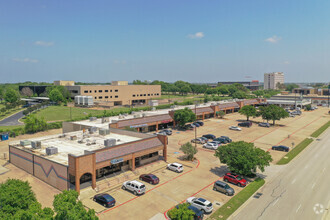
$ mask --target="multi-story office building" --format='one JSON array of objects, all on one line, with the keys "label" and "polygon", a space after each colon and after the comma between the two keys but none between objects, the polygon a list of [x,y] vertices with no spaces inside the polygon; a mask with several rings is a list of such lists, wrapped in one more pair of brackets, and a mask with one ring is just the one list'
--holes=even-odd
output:
[{"label": "multi-story office building", "polygon": [[54,81],[54,85],[63,86],[74,86],[75,84],[75,82],[73,81],[69,81],[57,80],[59,81]]},{"label": "multi-story office building", "polygon": [[265,73],[264,76],[264,88],[265,90],[272,89],[278,89],[278,83],[283,84],[284,84],[284,76],[283,72],[275,72],[271,73]]},{"label": "multi-story office building", "polygon": [[254,90],[258,90],[259,88],[259,81],[257,80],[253,80],[251,81],[239,81],[233,82],[235,81],[231,82],[218,82],[218,85],[222,84],[225,85],[237,84],[241,84],[242,85],[248,89],[254,91]]},{"label": "multi-story office building", "polygon": [[144,104],[149,100],[153,98],[160,97],[161,95],[161,85],[128,85],[127,81],[113,81],[111,85],[85,85],[65,86],[70,91],[72,99],[76,96],[92,96],[95,102],[107,102],[110,106],[121,105],[125,105]]}]

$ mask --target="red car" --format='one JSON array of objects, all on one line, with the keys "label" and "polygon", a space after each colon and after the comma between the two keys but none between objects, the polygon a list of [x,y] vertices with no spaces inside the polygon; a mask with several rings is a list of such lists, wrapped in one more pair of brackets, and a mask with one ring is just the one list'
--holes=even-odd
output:
[{"label": "red car", "polygon": [[140,175],[139,179],[143,181],[147,182],[151,184],[158,184],[159,182],[159,178],[156,176],[152,174],[143,174],[141,175]]},{"label": "red car", "polygon": [[245,187],[247,183],[247,181],[243,178],[242,178],[238,175],[231,173],[226,173],[223,178],[225,182],[229,182],[237,185],[241,187]]}]

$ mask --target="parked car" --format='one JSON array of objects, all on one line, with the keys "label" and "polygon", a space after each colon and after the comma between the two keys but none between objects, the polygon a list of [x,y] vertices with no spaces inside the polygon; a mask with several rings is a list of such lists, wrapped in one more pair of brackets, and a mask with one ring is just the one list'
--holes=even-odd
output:
[{"label": "parked car", "polygon": [[267,123],[261,122],[263,123],[259,123],[258,126],[263,127],[270,127],[270,125],[271,124]]},{"label": "parked car", "polygon": [[122,188],[123,190],[127,190],[132,192],[136,195],[140,195],[145,193],[146,189],[145,185],[142,183],[138,181],[134,180],[132,181],[127,181],[123,183]]},{"label": "parked car", "polygon": [[192,124],[188,124],[184,126],[186,127],[184,128],[189,129],[194,129],[196,126]]},{"label": "parked car", "polygon": [[167,165],[167,169],[180,173],[181,172],[183,172],[183,168],[182,164],[176,163],[172,163]]},{"label": "parked car", "polygon": [[224,138],[220,137],[216,138],[212,141],[217,141],[221,143],[226,144],[228,143],[228,140]]},{"label": "parked car", "polygon": [[299,110],[295,110],[297,111],[292,111],[291,114],[297,115],[301,115],[303,113]]},{"label": "parked car", "polygon": [[243,127],[251,127],[252,126],[252,122],[248,121],[244,122],[242,122],[238,123],[238,126]]},{"label": "parked car", "polygon": [[228,143],[231,143],[232,142],[232,138],[231,140],[228,136],[222,136],[219,138],[223,138],[226,139]]},{"label": "parked car", "polygon": [[200,121],[196,121],[196,123],[199,123],[202,127],[204,124],[204,122]]},{"label": "parked car", "polygon": [[149,182],[147,183],[154,184],[158,184],[159,182],[159,178],[156,176],[152,174],[144,174],[140,175],[139,179],[142,181]]},{"label": "parked car", "polygon": [[199,137],[205,141],[205,143],[208,142],[209,139],[205,137]]},{"label": "parked car", "polygon": [[162,130],[162,132],[164,132],[168,135],[172,135],[172,130],[166,129]]},{"label": "parked car", "polygon": [[211,213],[213,209],[213,206],[211,202],[202,198],[190,197],[186,200],[187,202],[187,203],[191,204],[191,206],[195,207],[205,213]]},{"label": "parked car", "polygon": [[221,181],[217,181],[214,183],[213,190],[221,192],[227,195],[227,196],[231,196],[234,195],[235,192],[233,188],[232,188],[226,183]]},{"label": "parked car", "polygon": [[223,178],[225,182],[229,182],[237,185],[240,187],[245,187],[247,183],[247,181],[243,178],[238,175],[231,173],[226,173]]},{"label": "parked car", "polygon": [[205,148],[215,150],[220,146],[215,142],[207,142],[209,143],[206,143],[202,146]]},{"label": "parked car", "polygon": [[[193,220],[203,220],[204,214],[201,210],[191,205],[187,207],[191,210],[195,213],[194,216]],[[179,209],[179,205],[178,205],[174,208]]]},{"label": "parked car", "polygon": [[216,136],[212,134],[208,134],[201,136],[204,137],[208,139],[212,139],[212,140],[216,138]]},{"label": "parked car", "polygon": [[158,135],[163,135],[167,136],[167,133],[163,131],[160,131],[153,134]]},{"label": "parked car", "polygon": [[200,127],[201,125],[199,123],[195,122],[191,123],[196,126],[194,127]]},{"label": "parked car", "polygon": [[98,194],[93,197],[93,201],[94,201],[104,206],[105,207],[111,207],[115,206],[116,201],[113,197],[106,193],[101,193],[103,194]]},{"label": "parked car", "polygon": [[277,146],[272,146],[272,150],[283,151],[288,152],[289,151],[289,147],[281,145]]},{"label": "parked car", "polygon": [[192,139],[191,142],[194,143],[203,144],[207,142],[207,138],[206,140],[203,138],[195,138],[197,139]]},{"label": "parked car", "polygon": [[232,130],[241,131],[242,129],[236,126],[230,126],[229,129]]},{"label": "parked car", "polygon": [[295,114],[293,114],[289,113],[290,118],[291,117],[295,117]]}]

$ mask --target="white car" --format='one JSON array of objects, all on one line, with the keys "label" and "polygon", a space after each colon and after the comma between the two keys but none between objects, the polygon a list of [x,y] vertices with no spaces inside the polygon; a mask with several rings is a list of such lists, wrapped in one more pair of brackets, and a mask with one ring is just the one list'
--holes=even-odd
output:
[{"label": "white car", "polygon": [[187,202],[187,203],[191,204],[191,206],[195,207],[205,213],[211,213],[213,209],[213,206],[211,202],[202,198],[190,197],[186,200]]},{"label": "white car", "polygon": [[217,143],[213,142],[209,142],[207,143],[206,143],[202,146],[205,148],[215,150],[217,149],[219,145]]},{"label": "white car", "polygon": [[230,126],[229,129],[232,130],[241,131],[242,129],[236,126]]},{"label": "white car", "polygon": [[124,190],[128,190],[132,192],[136,195],[138,194],[140,195],[145,193],[146,189],[145,185],[142,183],[138,181],[134,180],[132,181],[127,181],[123,183],[122,188]]},{"label": "white car", "polygon": [[181,172],[183,172],[183,168],[182,164],[176,163],[172,163],[167,165],[167,169],[180,173]]}]

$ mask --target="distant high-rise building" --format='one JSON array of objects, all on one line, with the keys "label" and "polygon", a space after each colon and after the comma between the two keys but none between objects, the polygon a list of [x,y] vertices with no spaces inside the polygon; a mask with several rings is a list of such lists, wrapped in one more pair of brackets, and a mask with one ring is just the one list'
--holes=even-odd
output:
[{"label": "distant high-rise building", "polygon": [[284,84],[284,76],[283,72],[275,72],[271,73],[265,73],[264,76],[264,88],[265,90],[272,89],[278,89],[278,83],[283,84]]}]

